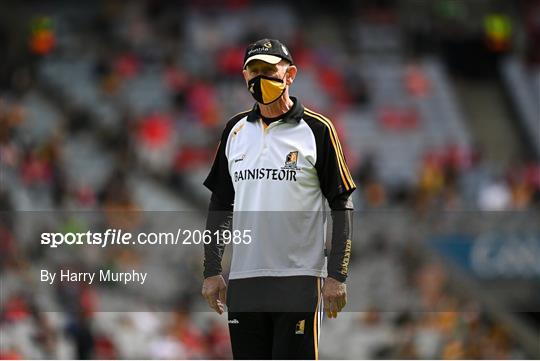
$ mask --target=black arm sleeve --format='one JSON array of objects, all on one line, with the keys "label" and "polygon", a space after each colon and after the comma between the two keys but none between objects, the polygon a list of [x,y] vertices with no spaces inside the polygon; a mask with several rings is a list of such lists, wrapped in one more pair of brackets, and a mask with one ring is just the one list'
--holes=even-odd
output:
[{"label": "black arm sleeve", "polygon": [[232,228],[233,207],[235,192],[231,177],[229,171],[226,148],[229,135],[236,124],[250,112],[246,111],[238,114],[231,118],[227,123],[222,133],[210,172],[203,184],[212,192],[207,219],[206,228],[211,234],[211,242],[204,245],[204,276],[205,278],[222,273],[221,261],[225,246],[215,234],[218,231],[223,231]]},{"label": "black arm sleeve", "polygon": [[337,133],[330,120],[312,113],[307,112],[308,123],[313,131],[317,144],[317,160],[315,165],[319,178],[321,190],[330,205],[333,224],[331,246],[327,268],[328,276],[342,282],[347,279],[352,242],[352,218],[353,206],[350,196],[356,187],[347,165]]},{"label": "black arm sleeve", "polygon": [[223,253],[225,248],[225,244],[220,242],[219,238],[215,235],[216,231],[223,231],[228,229],[232,226],[233,207],[230,202],[225,202],[218,197],[216,193],[213,193],[210,201],[207,219],[206,228],[211,234],[211,240],[209,244],[204,244],[204,278],[205,278],[221,274],[222,270],[221,264]]},{"label": "black arm sleeve", "polygon": [[228,123],[223,132],[213,161],[212,167],[208,175],[203,184],[214,194],[216,194],[222,202],[234,203],[234,189],[228,167],[228,160],[225,151],[227,140],[231,127]]},{"label": "black arm sleeve", "polygon": [[353,206],[352,201],[349,194],[344,193],[333,200],[330,204],[333,224],[332,231],[332,236],[331,251],[328,260],[328,267],[327,265],[328,276],[341,282],[345,282],[348,274],[348,269],[351,252],[353,222],[352,224]]},{"label": "black arm sleeve", "polygon": [[211,240],[209,244],[204,244],[204,278],[216,275],[221,273],[222,269],[221,264],[222,256],[225,248],[225,244],[220,244],[219,239],[216,235],[216,231],[222,231],[229,228],[231,225],[234,196],[234,190],[228,168],[228,162],[225,150],[228,136],[235,121],[233,120],[227,123],[221,137],[210,172],[204,182],[204,184],[212,193],[207,216],[206,230],[210,231]]}]

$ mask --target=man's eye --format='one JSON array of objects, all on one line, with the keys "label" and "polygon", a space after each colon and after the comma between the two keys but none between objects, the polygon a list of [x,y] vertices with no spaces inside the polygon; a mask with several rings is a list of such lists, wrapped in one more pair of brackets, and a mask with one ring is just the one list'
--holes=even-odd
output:
[{"label": "man's eye", "polygon": [[268,75],[272,75],[275,71],[275,69],[269,68],[261,68],[263,69],[257,68],[248,68],[248,70],[252,76],[253,75],[262,74],[268,76]]}]

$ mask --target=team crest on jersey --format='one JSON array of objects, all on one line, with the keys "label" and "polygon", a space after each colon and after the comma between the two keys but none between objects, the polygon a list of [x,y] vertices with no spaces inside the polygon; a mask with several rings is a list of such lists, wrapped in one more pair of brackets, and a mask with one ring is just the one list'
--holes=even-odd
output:
[{"label": "team crest on jersey", "polygon": [[285,159],[285,163],[284,167],[281,168],[283,169],[299,169],[297,166],[298,155],[298,151],[292,151],[287,154]]}]

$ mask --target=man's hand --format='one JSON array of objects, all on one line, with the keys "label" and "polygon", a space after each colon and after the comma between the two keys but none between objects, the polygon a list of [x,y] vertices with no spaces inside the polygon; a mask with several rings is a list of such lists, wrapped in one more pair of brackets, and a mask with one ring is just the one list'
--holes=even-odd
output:
[{"label": "man's hand", "polygon": [[347,302],[347,297],[346,284],[338,281],[328,276],[325,280],[322,291],[324,304],[324,310],[329,318],[336,318],[338,313],[344,308]]},{"label": "man's hand", "polygon": [[210,307],[216,311],[220,316],[224,311],[226,300],[226,292],[227,288],[226,284],[222,275],[217,275],[206,278],[203,283],[202,290],[202,295],[208,302]]}]

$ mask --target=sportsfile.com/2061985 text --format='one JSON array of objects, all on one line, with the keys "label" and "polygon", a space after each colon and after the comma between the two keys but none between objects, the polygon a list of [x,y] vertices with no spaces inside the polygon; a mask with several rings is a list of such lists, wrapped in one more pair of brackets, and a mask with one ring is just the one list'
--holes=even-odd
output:
[{"label": "sportsfile.com/2061985 text", "polygon": [[252,240],[251,234],[251,230],[226,230],[220,231],[180,229],[179,227],[176,233],[172,232],[137,232],[135,238],[133,233],[124,231],[119,229],[108,229],[103,232],[69,232],[65,233],[45,232],[41,234],[41,244],[52,248],[56,248],[63,245],[71,246],[76,245],[91,245],[105,247],[112,245],[191,245],[210,244],[215,237],[220,244],[250,244]]}]

